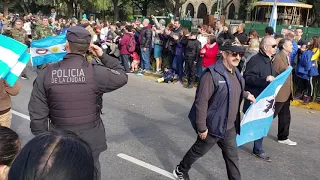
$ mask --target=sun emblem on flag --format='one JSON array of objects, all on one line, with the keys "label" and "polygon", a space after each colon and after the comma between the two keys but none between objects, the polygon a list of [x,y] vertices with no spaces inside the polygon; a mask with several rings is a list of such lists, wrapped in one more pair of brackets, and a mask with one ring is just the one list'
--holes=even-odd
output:
[{"label": "sun emblem on flag", "polygon": [[54,47],[51,49],[52,53],[56,53],[60,50],[59,49],[58,47]]}]

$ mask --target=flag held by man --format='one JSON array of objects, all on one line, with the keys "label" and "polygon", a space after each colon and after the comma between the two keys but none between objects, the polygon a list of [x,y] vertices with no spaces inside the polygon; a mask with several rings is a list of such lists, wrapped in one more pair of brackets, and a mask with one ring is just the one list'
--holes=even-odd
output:
[{"label": "flag held by man", "polygon": [[30,51],[32,59],[32,64],[33,66],[37,66],[45,64],[57,62],[63,59],[63,58],[66,54],[65,43],[66,45],[66,34],[56,36],[52,36],[38,40],[32,41]]},{"label": "flag held by man", "polygon": [[251,105],[245,114],[242,120],[240,125],[241,131],[240,135],[237,136],[237,145],[240,146],[244,144],[261,138],[267,136],[273,119],[274,113],[275,98],[278,93],[280,89],[283,85],[292,71],[292,67],[290,67],[274,79],[267,87],[256,99],[256,103]]},{"label": "flag held by man", "polygon": [[27,51],[27,46],[13,39],[3,35],[0,35],[0,79],[5,79],[7,83],[11,86],[14,86],[15,83],[26,66],[28,62],[30,59],[30,55]]}]

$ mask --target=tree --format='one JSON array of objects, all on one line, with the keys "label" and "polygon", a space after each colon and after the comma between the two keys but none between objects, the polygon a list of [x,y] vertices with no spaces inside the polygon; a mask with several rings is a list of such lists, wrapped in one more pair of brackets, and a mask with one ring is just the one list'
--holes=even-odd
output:
[{"label": "tree", "polygon": [[7,16],[9,11],[9,0],[3,0],[3,6],[4,12],[4,16]]},{"label": "tree", "polygon": [[180,16],[180,11],[179,11],[182,6],[187,0],[165,0],[165,4],[168,9],[173,15],[177,17]]},{"label": "tree", "polygon": [[147,14],[148,6],[153,2],[155,1],[153,0],[132,0],[132,2],[135,6],[141,10],[142,16],[145,16],[146,18]]}]

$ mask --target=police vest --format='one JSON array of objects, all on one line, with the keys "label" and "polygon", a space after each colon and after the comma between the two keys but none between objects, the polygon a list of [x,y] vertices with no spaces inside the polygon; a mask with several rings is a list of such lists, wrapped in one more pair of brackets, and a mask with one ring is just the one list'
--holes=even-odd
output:
[{"label": "police vest", "polygon": [[63,60],[57,63],[48,65],[44,80],[45,80],[44,84],[46,92],[49,110],[49,117],[52,123],[59,126],[70,125],[83,125],[95,122],[100,119],[100,115],[102,104],[102,94],[99,94],[94,80],[93,70],[93,66],[87,62],[83,56],[75,54],[67,54]]}]

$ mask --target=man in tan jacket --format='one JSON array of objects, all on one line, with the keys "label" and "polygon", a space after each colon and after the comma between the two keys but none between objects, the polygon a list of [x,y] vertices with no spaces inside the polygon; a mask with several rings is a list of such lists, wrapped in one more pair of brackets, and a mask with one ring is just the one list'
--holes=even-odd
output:
[{"label": "man in tan jacket", "polygon": [[6,82],[4,79],[0,79],[0,126],[5,126],[10,128],[11,124],[11,120],[12,116],[11,111],[11,96],[15,96],[19,93],[20,89],[20,84],[18,80],[13,87],[10,87]]},{"label": "man in tan jacket", "polygon": [[[290,106],[290,101],[293,99],[292,94],[293,85],[292,78],[292,74],[290,74],[286,81],[281,88],[277,95],[276,100],[274,117],[278,116],[278,142],[284,144],[292,146],[297,145],[297,143],[292,141],[289,138],[288,140],[291,119]],[[285,71],[290,65],[290,53],[292,52],[293,46],[291,40],[287,39],[281,39],[278,46],[280,51],[275,57],[274,61],[273,62],[273,67],[276,73],[276,75],[278,75]]]}]

